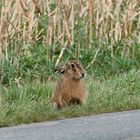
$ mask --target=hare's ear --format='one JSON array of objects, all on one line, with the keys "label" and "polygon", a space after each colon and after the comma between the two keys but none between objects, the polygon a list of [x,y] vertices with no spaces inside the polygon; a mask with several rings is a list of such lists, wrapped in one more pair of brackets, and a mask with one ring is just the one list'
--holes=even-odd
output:
[{"label": "hare's ear", "polygon": [[63,65],[57,67],[53,70],[57,73],[62,74],[65,72],[65,66]]}]

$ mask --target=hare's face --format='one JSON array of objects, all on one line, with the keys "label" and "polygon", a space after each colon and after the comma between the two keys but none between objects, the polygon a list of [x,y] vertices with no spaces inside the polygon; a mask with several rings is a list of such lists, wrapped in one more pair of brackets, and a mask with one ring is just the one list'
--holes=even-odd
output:
[{"label": "hare's face", "polygon": [[85,76],[85,71],[82,65],[77,61],[71,61],[66,64],[67,69],[66,67],[66,73],[72,77],[74,79],[79,80]]}]

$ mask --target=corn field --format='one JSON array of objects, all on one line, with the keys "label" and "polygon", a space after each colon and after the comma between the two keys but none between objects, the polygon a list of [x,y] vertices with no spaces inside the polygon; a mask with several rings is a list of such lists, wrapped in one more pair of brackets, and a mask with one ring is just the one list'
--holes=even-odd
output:
[{"label": "corn field", "polygon": [[[55,52],[58,46],[60,50],[56,60],[56,65],[60,62],[66,49],[73,47],[75,47],[75,53],[78,59],[82,48],[86,50],[92,49],[95,53],[94,60],[99,51],[105,47],[110,50],[112,56],[117,48],[117,42],[123,42],[124,44],[121,54],[124,56],[129,56],[131,52],[130,51],[131,49],[133,54],[136,48],[131,48],[131,46],[135,46],[136,44],[140,44],[140,0],[2,0],[0,3],[0,59],[3,60],[4,59],[8,60],[9,55],[13,55],[17,57],[29,54],[29,47],[33,47],[37,44],[41,44],[46,50],[46,54],[48,54],[50,48]],[[98,45],[94,45],[95,40]],[[50,59],[49,57],[46,59]]]}]

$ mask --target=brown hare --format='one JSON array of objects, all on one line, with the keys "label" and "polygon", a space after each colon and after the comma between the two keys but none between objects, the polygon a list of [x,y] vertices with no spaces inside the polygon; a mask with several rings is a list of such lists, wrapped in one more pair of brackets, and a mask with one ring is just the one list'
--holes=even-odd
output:
[{"label": "brown hare", "polygon": [[70,61],[64,65],[60,66],[55,69],[55,71],[61,74],[62,74],[60,78],[57,83],[56,87],[54,91],[54,94],[52,98],[53,107],[56,108],[61,108],[68,105],[75,104],[81,104],[85,103],[86,97],[86,93],[85,84],[83,78],[85,75],[85,71],[81,64],[77,61],[75,60],[71,60],[73,61]]}]

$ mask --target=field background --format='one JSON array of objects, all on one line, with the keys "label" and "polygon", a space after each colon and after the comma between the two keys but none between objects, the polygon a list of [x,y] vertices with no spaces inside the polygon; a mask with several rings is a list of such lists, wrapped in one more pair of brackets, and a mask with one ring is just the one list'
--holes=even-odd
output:
[{"label": "field background", "polygon": [[[135,109],[140,108],[139,68],[140,64],[140,0],[56,0],[4,0],[0,2],[0,110],[2,111],[0,119],[0,126],[11,125],[21,123],[25,123],[33,121],[41,121],[62,116],[75,116],[106,112],[122,110]],[[50,98],[53,91],[54,82],[58,77],[58,75],[54,74],[54,67],[71,59],[76,59],[81,61],[87,71],[87,75],[86,79],[87,85],[91,99],[88,103],[86,107],[65,109],[59,112],[51,111]],[[34,112],[32,112],[32,108],[34,108]],[[94,99],[94,94],[96,98]]]}]

